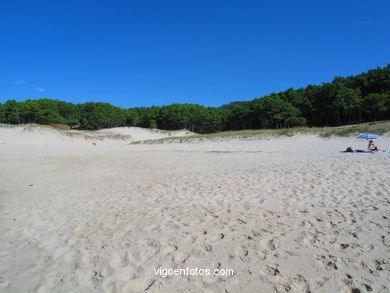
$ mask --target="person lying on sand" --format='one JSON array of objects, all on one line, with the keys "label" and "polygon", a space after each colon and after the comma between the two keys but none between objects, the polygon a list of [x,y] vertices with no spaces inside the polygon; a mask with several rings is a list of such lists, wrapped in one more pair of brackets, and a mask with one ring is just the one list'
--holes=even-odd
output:
[{"label": "person lying on sand", "polygon": [[[370,150],[355,149],[355,150],[351,147],[347,147],[345,151],[341,151],[345,153],[347,152],[350,153],[365,153],[380,152],[379,148],[375,146],[376,147]],[[387,153],[386,150],[383,150],[383,153]]]}]

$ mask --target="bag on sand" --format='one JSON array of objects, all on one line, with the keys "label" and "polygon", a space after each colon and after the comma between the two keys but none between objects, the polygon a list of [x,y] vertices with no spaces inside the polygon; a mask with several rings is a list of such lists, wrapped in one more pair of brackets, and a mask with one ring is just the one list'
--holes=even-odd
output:
[{"label": "bag on sand", "polygon": [[354,152],[352,148],[351,147],[347,147],[346,152]]}]

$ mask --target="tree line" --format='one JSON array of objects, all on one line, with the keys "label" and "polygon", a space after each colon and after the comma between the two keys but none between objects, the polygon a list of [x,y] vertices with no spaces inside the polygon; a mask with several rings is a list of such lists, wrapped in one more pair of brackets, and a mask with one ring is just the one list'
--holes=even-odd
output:
[{"label": "tree line", "polygon": [[390,64],[383,68],[378,68],[355,76],[343,77],[335,77],[332,82],[315,85],[310,85],[305,88],[292,89],[243,102],[233,102],[217,108],[191,104],[174,104],[165,106],[139,107],[127,109],[119,108],[107,103],[91,102],[76,104],[50,99],[27,100],[22,102],[10,100],[0,106],[0,122],[12,124],[33,123],[47,124],[56,123],[66,124],[73,128],[84,129],[98,129],[125,126],[135,126],[173,130],[185,128],[198,133],[208,133],[226,130],[255,129],[268,128],[285,128],[299,126],[334,126],[390,119]]}]

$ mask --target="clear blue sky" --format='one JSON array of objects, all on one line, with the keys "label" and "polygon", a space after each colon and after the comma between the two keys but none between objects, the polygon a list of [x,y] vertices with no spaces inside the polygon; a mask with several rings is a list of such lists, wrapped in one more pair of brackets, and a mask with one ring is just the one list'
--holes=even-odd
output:
[{"label": "clear blue sky", "polygon": [[78,103],[88,101],[104,101],[123,107],[161,105],[174,103],[197,103],[209,106],[218,106],[232,101],[253,99],[277,91],[330,81],[333,77],[357,74],[390,63],[390,0],[269,1],[169,0],[115,0],[107,1],[72,0],[24,1],[12,0],[0,2],[0,103],[12,98],[19,100],[46,97]]}]

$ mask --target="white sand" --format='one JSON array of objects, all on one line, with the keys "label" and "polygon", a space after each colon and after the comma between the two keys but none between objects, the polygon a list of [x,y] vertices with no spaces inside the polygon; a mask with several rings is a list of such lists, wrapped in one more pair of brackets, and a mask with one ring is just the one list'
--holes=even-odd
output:
[{"label": "white sand", "polygon": [[[0,133],[0,292],[248,292],[352,292],[353,288],[366,292],[390,292],[390,220],[390,155],[354,154],[338,152],[350,145],[364,147],[365,143],[352,138],[323,139],[313,136],[299,136],[248,141],[233,140],[224,142],[180,143],[153,145],[127,145],[123,143],[76,143],[66,135],[62,140],[47,134],[29,134],[29,140],[21,139],[16,127]],[[171,276],[164,278],[153,273],[160,267],[168,269],[175,268],[234,269],[234,276]],[[390,137],[385,137],[378,143],[383,147],[390,149]]]}]

